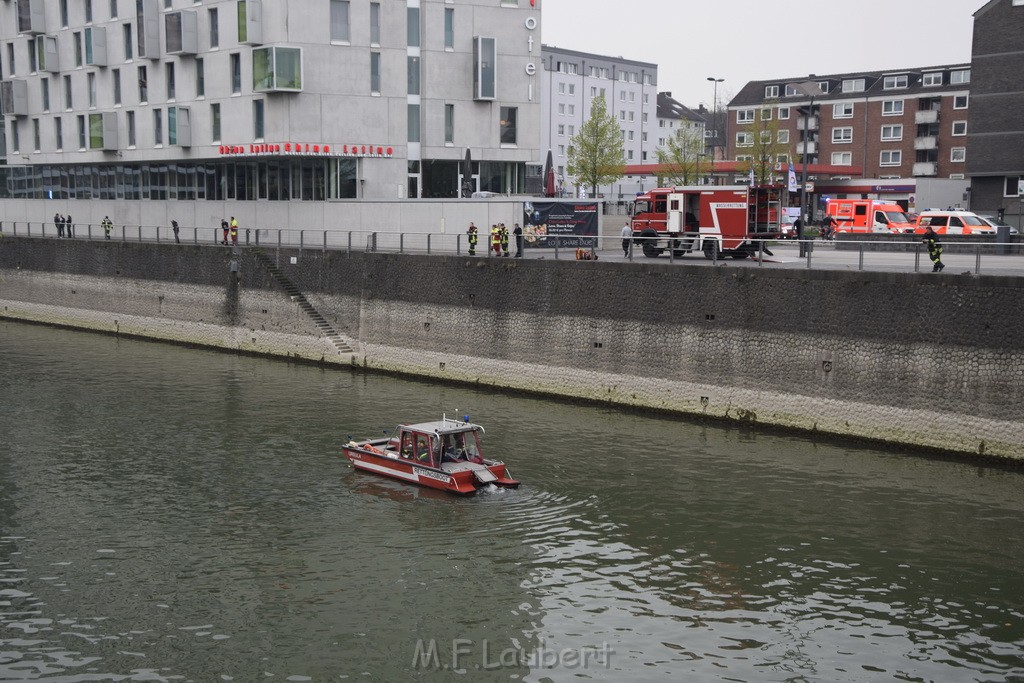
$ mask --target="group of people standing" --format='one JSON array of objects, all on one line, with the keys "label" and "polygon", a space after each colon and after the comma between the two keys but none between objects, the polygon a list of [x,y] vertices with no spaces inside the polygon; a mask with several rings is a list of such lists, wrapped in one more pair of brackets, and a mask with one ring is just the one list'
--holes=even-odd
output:
[{"label": "group of people standing", "polygon": [[59,238],[67,237],[69,238],[74,237],[74,229],[71,216],[69,215],[65,217],[57,213],[54,217],[54,223],[56,227]]},{"label": "group of people standing", "polygon": [[[490,249],[494,250],[494,255],[500,257],[509,257],[510,233],[504,223],[493,224],[490,233]],[[479,239],[479,232],[477,226],[471,221],[467,231],[469,248],[468,252],[470,256],[476,255],[476,249]],[[523,242],[523,232],[521,226],[516,223],[512,232],[515,238],[516,248],[515,258],[522,258]]]},{"label": "group of people standing", "polygon": [[234,216],[230,216],[230,222],[222,219],[221,223],[221,227],[223,235],[221,245],[228,245],[229,235],[232,246],[237,246],[238,242],[238,233],[239,227],[238,222]]}]

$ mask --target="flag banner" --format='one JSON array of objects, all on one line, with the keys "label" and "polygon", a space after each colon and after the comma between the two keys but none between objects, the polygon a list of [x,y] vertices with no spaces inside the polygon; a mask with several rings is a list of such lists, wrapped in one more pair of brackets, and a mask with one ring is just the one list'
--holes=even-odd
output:
[{"label": "flag banner", "polygon": [[794,167],[790,163],[788,171],[788,188],[789,192],[796,192],[798,189],[797,181],[795,172]]}]

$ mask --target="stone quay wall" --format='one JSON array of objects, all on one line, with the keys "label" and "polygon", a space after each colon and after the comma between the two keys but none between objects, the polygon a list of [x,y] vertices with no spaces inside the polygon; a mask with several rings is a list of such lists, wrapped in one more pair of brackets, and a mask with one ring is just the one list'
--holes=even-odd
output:
[{"label": "stone quay wall", "polygon": [[[262,249],[5,237],[0,242],[0,317],[439,379],[684,414],[996,458],[1024,459],[1024,351],[1024,313],[1020,308],[1021,277],[691,267],[678,264],[589,262]],[[309,312],[312,307],[344,342],[332,342]],[[285,290],[290,283],[302,293],[297,298]]]}]

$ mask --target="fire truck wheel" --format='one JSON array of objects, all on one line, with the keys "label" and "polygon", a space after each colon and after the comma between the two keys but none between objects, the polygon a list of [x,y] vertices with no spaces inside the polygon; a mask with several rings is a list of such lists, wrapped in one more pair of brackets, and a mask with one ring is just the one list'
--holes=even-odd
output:
[{"label": "fire truck wheel", "polygon": [[718,258],[720,256],[719,243],[715,240],[708,240],[703,247],[703,251],[705,258],[710,260]]},{"label": "fire truck wheel", "polygon": [[730,254],[733,259],[740,260],[745,259],[749,256],[748,252],[744,251],[735,251]]},{"label": "fire truck wheel", "polygon": [[656,258],[661,254],[661,250],[657,248],[650,242],[645,242],[642,247],[643,252],[645,257],[652,258]]}]

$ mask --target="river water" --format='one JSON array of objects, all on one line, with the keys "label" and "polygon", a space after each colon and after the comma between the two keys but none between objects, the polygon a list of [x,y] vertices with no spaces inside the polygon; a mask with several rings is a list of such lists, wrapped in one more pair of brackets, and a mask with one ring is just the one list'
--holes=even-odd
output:
[{"label": "river water", "polygon": [[[1004,680],[1024,677],[1024,473],[1015,471],[596,408],[0,321],[0,680],[305,681],[489,680],[746,681]],[[339,453],[347,436],[374,436],[402,422],[436,419],[443,413],[469,416],[486,427],[487,453],[506,460],[523,488],[459,499],[353,471]]]}]

